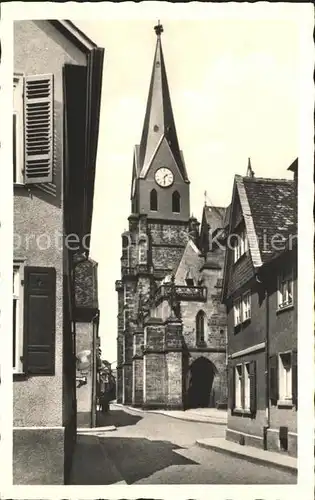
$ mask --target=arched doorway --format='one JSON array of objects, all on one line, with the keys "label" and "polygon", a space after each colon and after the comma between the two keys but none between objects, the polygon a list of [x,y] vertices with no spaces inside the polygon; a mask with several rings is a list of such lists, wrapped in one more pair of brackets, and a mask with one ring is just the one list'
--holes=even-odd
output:
[{"label": "arched doorway", "polygon": [[216,371],[214,364],[203,356],[195,360],[191,365],[188,371],[187,378],[187,408],[207,407],[211,404],[210,397],[214,378]]}]

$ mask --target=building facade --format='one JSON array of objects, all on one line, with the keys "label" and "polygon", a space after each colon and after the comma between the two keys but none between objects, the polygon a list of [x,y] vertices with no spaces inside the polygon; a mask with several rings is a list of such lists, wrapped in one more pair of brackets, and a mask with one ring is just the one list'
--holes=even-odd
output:
[{"label": "building facade", "polygon": [[18,21],[14,23],[14,65],[13,88],[14,94],[13,127],[14,230],[13,303],[13,457],[13,479],[15,484],[65,484],[69,475],[76,434],[76,390],[74,266],[78,259],[87,258],[92,214],[95,162],[102,77],[103,49],[99,48],[69,21]]},{"label": "building facade", "polygon": [[117,400],[123,404],[147,407],[180,408],[225,404],[226,396],[226,313],[220,302],[220,289],[222,285],[224,254],[220,244],[209,246],[211,230],[217,233],[225,227],[225,209],[205,206],[201,231],[198,222],[190,213],[190,184],[183,156],[177,137],[161,43],[162,26],[158,24],[155,28],[157,40],[141,142],[135,147],[132,174],[131,197],[131,214],[129,218],[129,229],[122,234],[121,279],[116,282],[118,298],[117,373]]},{"label": "building facade", "polygon": [[241,443],[296,455],[297,451],[297,255],[297,191],[296,186],[297,176],[292,180],[255,178],[250,165],[246,177],[235,176],[228,232],[229,245],[226,254],[222,297],[227,309],[228,321],[229,397],[228,422],[226,438]]}]

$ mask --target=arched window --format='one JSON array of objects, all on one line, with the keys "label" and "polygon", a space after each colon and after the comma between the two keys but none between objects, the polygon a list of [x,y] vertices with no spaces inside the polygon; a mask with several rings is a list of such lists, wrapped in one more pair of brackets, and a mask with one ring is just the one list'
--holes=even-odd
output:
[{"label": "arched window", "polygon": [[150,210],[153,211],[157,211],[158,209],[158,201],[157,192],[154,188],[150,193]]},{"label": "arched window", "polygon": [[196,316],[196,341],[197,345],[203,344],[205,341],[205,314],[203,311],[199,311]]},{"label": "arched window", "polygon": [[175,213],[180,213],[180,193],[179,195],[178,191],[174,191],[172,195],[172,211]]}]

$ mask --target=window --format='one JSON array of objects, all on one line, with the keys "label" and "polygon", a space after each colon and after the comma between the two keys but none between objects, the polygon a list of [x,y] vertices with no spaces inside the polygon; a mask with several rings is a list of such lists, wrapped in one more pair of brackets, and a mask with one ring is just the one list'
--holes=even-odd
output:
[{"label": "window", "polygon": [[180,213],[180,195],[177,190],[172,194],[172,209],[173,213]]},{"label": "window", "polygon": [[205,340],[205,314],[203,311],[199,311],[196,316],[196,337],[197,345],[199,345],[204,344]]},{"label": "window", "polygon": [[243,365],[237,365],[235,368],[235,408],[238,409],[242,409],[242,389],[243,369]]},{"label": "window", "polygon": [[13,80],[13,177],[14,183],[36,184],[52,182],[53,148],[53,75],[24,76],[20,74],[15,74]]},{"label": "window", "polygon": [[293,304],[293,274],[292,270],[281,273],[278,279],[278,305],[279,309],[287,307]]},{"label": "window", "polygon": [[13,373],[19,373],[23,371],[21,358],[23,354],[23,288],[22,284],[23,270],[23,265],[21,264],[15,263],[13,269]]},{"label": "window", "polygon": [[237,298],[234,302],[234,326],[239,326],[237,325],[241,324],[241,298]]},{"label": "window", "polygon": [[236,327],[242,323],[246,322],[246,321],[250,320],[251,316],[251,293],[252,292],[248,291],[236,299],[235,300],[233,305],[234,311],[234,326]]},{"label": "window", "polygon": [[238,413],[245,414],[252,417],[256,414],[256,362],[254,361],[249,361],[251,362],[239,363],[236,366],[230,365],[229,370],[229,405],[232,411],[234,410]]},{"label": "window", "polygon": [[291,352],[286,352],[288,353],[283,353],[279,355],[279,397],[280,401],[292,401],[292,367]]},{"label": "window", "polygon": [[157,192],[154,188],[150,193],[150,210],[153,211],[157,211],[158,209],[158,199]]},{"label": "window", "polygon": [[240,233],[235,235],[234,252],[234,262],[238,261],[240,257],[248,251],[248,240],[247,235],[245,229],[244,229],[240,231]]},{"label": "window", "polygon": [[250,292],[246,292],[242,297],[242,318],[243,322],[244,322],[251,318],[251,294]]}]

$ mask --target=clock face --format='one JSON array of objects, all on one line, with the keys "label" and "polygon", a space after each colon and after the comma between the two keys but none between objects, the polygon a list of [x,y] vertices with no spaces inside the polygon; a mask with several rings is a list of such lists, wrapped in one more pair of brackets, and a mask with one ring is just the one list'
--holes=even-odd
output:
[{"label": "clock face", "polygon": [[157,170],[155,174],[155,179],[158,185],[162,187],[168,187],[173,184],[174,179],[173,172],[172,174],[171,170],[165,167],[162,167]]}]

